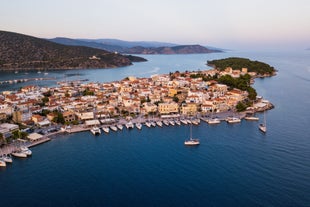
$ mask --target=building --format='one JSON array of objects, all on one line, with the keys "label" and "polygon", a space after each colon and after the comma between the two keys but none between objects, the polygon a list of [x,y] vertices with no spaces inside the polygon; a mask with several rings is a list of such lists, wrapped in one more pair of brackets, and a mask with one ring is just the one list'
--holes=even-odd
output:
[{"label": "building", "polygon": [[171,103],[159,103],[158,108],[159,113],[162,114],[168,114],[179,113],[179,108],[178,104],[174,102],[169,102]]},{"label": "building", "polygon": [[186,115],[193,115],[197,113],[197,105],[193,103],[189,103],[187,104],[182,104],[181,109],[181,114]]}]

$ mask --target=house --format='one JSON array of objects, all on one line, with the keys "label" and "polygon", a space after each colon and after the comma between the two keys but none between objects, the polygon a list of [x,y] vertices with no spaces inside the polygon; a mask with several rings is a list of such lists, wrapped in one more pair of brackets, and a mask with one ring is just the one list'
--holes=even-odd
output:
[{"label": "house", "polygon": [[37,114],[33,114],[35,115],[32,115],[31,120],[36,124],[38,124],[38,122],[41,122],[46,118],[42,116]]},{"label": "house", "polygon": [[74,112],[70,111],[67,111],[63,112],[63,117],[66,123],[67,122],[71,122],[76,120],[76,116]]}]

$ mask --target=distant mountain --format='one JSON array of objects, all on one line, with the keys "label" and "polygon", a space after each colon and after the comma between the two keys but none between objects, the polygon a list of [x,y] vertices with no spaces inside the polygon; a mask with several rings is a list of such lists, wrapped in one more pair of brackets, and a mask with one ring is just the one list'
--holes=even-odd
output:
[{"label": "distant mountain", "polygon": [[116,39],[77,39],[80,40],[90,42],[94,42],[103,44],[108,45],[119,46],[125,48],[138,47],[136,46],[147,47],[170,47],[177,46],[177,44],[163,42],[149,41],[127,41]]},{"label": "distant mountain", "polygon": [[41,68],[48,69],[65,69],[88,68],[107,68],[125,66],[132,64],[128,57],[116,53],[112,53],[104,50],[81,46],[67,46],[55,43],[42,39],[26,35],[10,32],[0,31],[0,69],[4,70],[13,69],[37,69]]},{"label": "distant mountain", "polygon": [[133,54],[190,54],[205,53],[222,52],[221,50],[213,49],[209,49],[200,45],[178,45],[180,46],[166,47],[147,48],[143,47],[136,47],[130,48],[126,50],[126,53]]},{"label": "distant mountain", "polygon": [[106,50],[108,51],[115,52],[115,51],[120,52],[124,51],[126,49],[123,47],[118,45],[106,44],[94,41],[89,41],[76,39],[72,39],[63,37],[55,37],[57,38],[49,39],[48,40],[59,44],[75,46],[84,46],[89,47]]}]

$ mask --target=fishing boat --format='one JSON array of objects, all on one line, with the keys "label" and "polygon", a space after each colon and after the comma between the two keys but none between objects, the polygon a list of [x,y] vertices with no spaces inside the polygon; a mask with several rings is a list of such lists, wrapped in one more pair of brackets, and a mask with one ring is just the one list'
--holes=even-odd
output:
[{"label": "fishing boat", "polygon": [[93,135],[100,135],[101,133],[101,132],[100,128],[99,128],[95,126],[90,129],[90,130]]},{"label": "fishing boat", "polygon": [[184,141],[184,145],[189,146],[195,146],[200,144],[200,140],[195,138],[196,139],[192,138],[192,123],[190,126],[190,137],[189,139]]}]

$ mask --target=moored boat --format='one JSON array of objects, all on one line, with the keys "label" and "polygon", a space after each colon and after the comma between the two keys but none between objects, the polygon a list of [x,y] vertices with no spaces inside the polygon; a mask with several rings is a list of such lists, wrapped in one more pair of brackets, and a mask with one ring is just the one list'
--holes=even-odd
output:
[{"label": "moored boat", "polygon": [[156,124],[160,127],[164,126],[162,125],[164,124],[160,121],[157,121]]},{"label": "moored boat", "polygon": [[0,167],[6,167],[6,162],[0,159]]},{"label": "moored boat", "polygon": [[149,122],[145,122],[145,125],[150,128],[151,127],[151,123]]},{"label": "moored boat", "polygon": [[133,123],[131,122],[127,122],[125,125],[127,129],[133,129],[134,127]]},{"label": "moored boat", "polygon": [[137,129],[141,130],[142,129],[142,125],[143,124],[139,123],[134,124],[136,125]]},{"label": "moored boat", "polygon": [[187,120],[185,119],[181,119],[180,122],[186,125],[187,124],[188,124]]},{"label": "moored boat", "polygon": [[246,120],[251,121],[258,121],[259,119],[259,117],[251,116],[247,116],[243,118]]},{"label": "moored boat", "polygon": [[11,153],[13,156],[21,158],[26,158],[27,156],[28,155],[21,151],[15,151]]},{"label": "moored boat", "polygon": [[226,120],[227,122],[232,124],[233,123],[240,123],[241,121],[242,120],[236,117],[228,117]]},{"label": "moored boat", "polygon": [[119,129],[115,126],[113,125],[109,127],[111,128],[110,129],[114,131],[117,131]]},{"label": "moored boat", "polygon": [[182,123],[178,120],[176,120],[175,123],[180,126],[181,124]]},{"label": "moored boat", "polygon": [[23,146],[21,147],[20,148],[21,152],[25,153],[27,156],[31,156],[32,155],[32,151],[27,147]]},{"label": "moored boat", "polygon": [[90,129],[90,130],[93,135],[100,135],[101,133],[101,132],[100,128],[99,128],[95,126]]},{"label": "moored boat", "polygon": [[6,162],[7,163],[12,163],[13,161],[11,156],[9,155],[2,155],[0,158],[0,160],[2,160]]},{"label": "moored boat", "polygon": [[122,124],[118,124],[117,127],[120,131],[121,130],[123,129],[123,125]]},{"label": "moored boat", "polygon": [[110,129],[109,131],[109,127],[105,126],[101,128],[103,129],[102,130],[106,133],[109,133]]},{"label": "moored boat", "polygon": [[217,118],[211,118],[207,120],[207,123],[210,124],[219,124],[221,121]]},{"label": "moored boat", "polygon": [[164,125],[169,126],[169,121],[167,120],[165,120],[163,121]]}]

